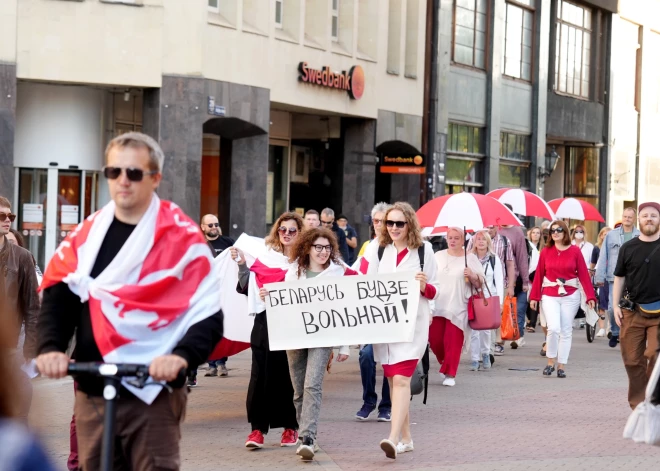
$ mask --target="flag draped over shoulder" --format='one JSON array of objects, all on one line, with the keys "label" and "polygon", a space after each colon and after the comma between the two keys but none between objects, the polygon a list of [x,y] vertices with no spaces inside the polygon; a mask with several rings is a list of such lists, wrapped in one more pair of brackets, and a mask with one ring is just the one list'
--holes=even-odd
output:
[{"label": "flag draped over shoulder", "polygon": [[[115,205],[112,201],[84,221],[61,243],[46,269],[41,287],[42,290],[61,282],[67,283],[70,290],[80,298],[81,302],[88,302],[94,338],[104,361],[116,363],[138,363],[149,364],[155,357],[170,353],[191,326],[217,313],[220,309],[219,275],[208,247],[197,225],[184,214],[175,203],[160,200],[155,194],[147,211],[111,263],[93,280],[90,275],[105,236],[114,218]],[[138,389],[126,384],[124,385],[146,403],[151,403],[160,391],[157,387]]]}]

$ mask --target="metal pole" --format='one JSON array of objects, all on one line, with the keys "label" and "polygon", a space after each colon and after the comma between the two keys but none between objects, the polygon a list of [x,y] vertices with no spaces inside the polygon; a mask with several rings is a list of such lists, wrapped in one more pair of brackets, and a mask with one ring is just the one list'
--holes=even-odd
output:
[{"label": "metal pole", "polygon": [[426,203],[435,197],[435,191],[434,170],[438,162],[437,128],[438,112],[438,52],[439,18],[440,0],[433,0],[431,45],[430,46],[431,50],[429,94],[429,102],[427,126],[426,186],[425,199]]},{"label": "metal pole", "polygon": [[118,399],[117,394],[120,384],[120,380],[115,377],[104,377],[104,385],[103,396],[105,400],[104,415],[104,421],[101,457],[101,471],[109,471],[113,470],[114,456],[115,427],[117,404]]}]

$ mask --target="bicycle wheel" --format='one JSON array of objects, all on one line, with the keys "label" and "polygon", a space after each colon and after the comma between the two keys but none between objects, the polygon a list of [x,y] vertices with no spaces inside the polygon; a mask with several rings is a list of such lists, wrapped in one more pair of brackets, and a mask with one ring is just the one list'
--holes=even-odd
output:
[{"label": "bicycle wheel", "polygon": [[585,327],[588,342],[591,343],[594,341],[596,334],[598,326],[598,322],[592,327],[588,322]]}]

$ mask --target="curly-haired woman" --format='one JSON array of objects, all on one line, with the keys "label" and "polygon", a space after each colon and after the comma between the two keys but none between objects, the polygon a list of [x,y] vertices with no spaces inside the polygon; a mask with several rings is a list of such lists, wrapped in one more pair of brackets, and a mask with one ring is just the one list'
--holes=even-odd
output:
[{"label": "curly-haired woman", "polygon": [[237,289],[252,298],[253,307],[250,312],[256,313],[251,334],[252,367],[246,403],[248,419],[253,429],[244,445],[248,448],[263,448],[264,436],[272,428],[284,428],[280,442],[280,446],[295,446],[298,441],[296,410],[293,403],[293,387],[291,381],[287,356],[285,351],[270,351],[265,304],[259,298],[266,290],[260,289],[263,282],[278,282],[283,281],[287,272],[285,268],[274,267],[289,267],[293,246],[303,227],[303,220],[297,213],[285,212],[277,219],[265,241],[268,251],[264,258],[272,261],[273,269],[266,268],[262,273],[261,285],[255,271],[265,268],[255,263],[251,268],[247,267],[244,254],[235,247],[230,247],[231,257],[239,264],[239,280]]},{"label": "curly-haired woman", "polygon": [[[311,460],[318,449],[316,436],[322,397],[322,385],[326,369],[332,354],[332,347],[323,347],[292,350],[287,350],[289,369],[294,391],[293,399],[300,428],[301,445],[296,450],[303,460]],[[332,231],[324,228],[314,228],[306,231],[299,236],[289,257],[293,264],[286,275],[285,281],[290,281],[320,277],[337,277],[347,275],[356,275],[358,273],[343,265],[335,236]],[[337,361],[345,361],[349,355],[348,345],[339,349]]]},{"label": "curly-haired woman", "polygon": [[379,443],[388,458],[395,459],[398,453],[413,451],[413,444],[410,427],[409,409],[410,405],[410,382],[418,362],[424,354],[428,342],[430,310],[429,301],[436,297],[438,286],[436,279],[436,265],[431,244],[422,240],[421,229],[414,210],[407,202],[397,202],[385,212],[385,222],[380,231],[378,243],[370,245],[365,256],[367,274],[416,271],[415,279],[420,282],[420,297],[413,341],[373,345],[375,359],[383,365],[385,377],[389,379],[392,401],[391,427],[390,436]]}]

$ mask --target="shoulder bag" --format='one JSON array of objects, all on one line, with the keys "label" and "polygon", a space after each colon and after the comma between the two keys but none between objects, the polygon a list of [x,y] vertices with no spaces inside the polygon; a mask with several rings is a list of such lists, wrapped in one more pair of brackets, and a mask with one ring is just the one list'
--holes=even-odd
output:
[{"label": "shoulder bag", "polygon": [[492,296],[487,284],[484,279],[484,285],[490,296],[486,298],[484,293],[477,292],[471,284],[473,293],[468,302],[468,321],[469,325],[472,330],[490,330],[499,328],[501,324],[500,305],[500,301],[499,296]]}]

